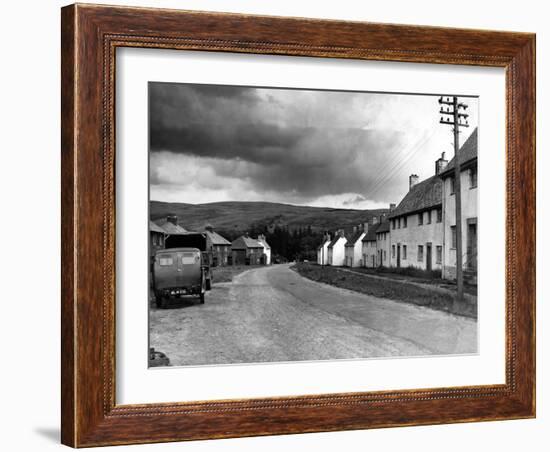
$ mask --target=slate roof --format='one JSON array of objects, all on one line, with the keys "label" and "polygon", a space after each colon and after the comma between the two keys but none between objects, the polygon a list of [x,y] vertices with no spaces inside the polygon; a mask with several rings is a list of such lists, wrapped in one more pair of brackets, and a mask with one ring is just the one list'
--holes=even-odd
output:
[{"label": "slate roof", "polygon": [[[459,150],[459,159],[461,167],[465,163],[477,158],[478,152],[478,131],[477,126]],[[454,170],[455,162],[455,157],[453,157],[449,163],[441,173],[440,176],[443,177],[447,177],[451,175],[450,172]]]},{"label": "slate roof", "polygon": [[442,201],[442,181],[440,177],[435,175],[420,182],[413,186],[396,208],[389,214],[388,218],[395,218],[402,215],[421,211],[441,205]]},{"label": "slate roof", "polygon": [[155,223],[153,221],[149,220],[149,231],[151,232],[155,232],[165,234],[165,231],[159,226]]},{"label": "slate roof", "polygon": [[328,247],[331,248],[335,245],[340,238],[344,238],[345,240],[345,237],[343,237],[338,234],[336,234],[334,238],[331,241]]},{"label": "slate roof", "polygon": [[212,244],[215,245],[223,245],[230,246],[232,242],[230,242],[219,234],[216,232],[207,230],[204,232],[209,239]]},{"label": "slate roof", "polygon": [[387,220],[385,220],[381,223],[379,223],[379,226],[377,230],[376,229],[376,234],[390,231],[390,222]]},{"label": "slate roof", "polygon": [[164,218],[157,220],[154,222],[163,229],[165,233],[169,234],[170,235],[182,235],[188,233],[189,231],[178,225],[176,225]]},{"label": "slate roof", "polygon": [[350,236],[347,237],[347,242],[345,246],[348,247],[353,247],[361,237],[364,233],[364,231],[362,230],[360,230]]},{"label": "slate roof", "polygon": [[381,223],[375,223],[377,224],[370,225],[367,233],[363,239],[362,238],[362,242],[372,241],[376,241],[376,234],[378,229],[381,225]]},{"label": "slate roof", "polygon": [[316,248],[319,250],[326,244],[330,244],[331,240],[327,239],[323,239],[322,243]]},{"label": "slate roof", "polygon": [[240,237],[234,240],[231,244],[232,249],[237,249],[258,248],[262,248],[263,250],[263,246],[255,239],[248,237],[244,236],[240,236]]}]

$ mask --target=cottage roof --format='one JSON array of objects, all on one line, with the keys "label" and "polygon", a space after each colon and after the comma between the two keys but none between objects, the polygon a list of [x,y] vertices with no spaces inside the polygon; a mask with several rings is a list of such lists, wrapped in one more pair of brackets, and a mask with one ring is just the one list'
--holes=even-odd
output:
[{"label": "cottage roof", "polygon": [[151,232],[155,232],[165,234],[165,231],[159,226],[155,223],[153,221],[149,220],[149,231]]},{"label": "cottage roof", "polygon": [[347,237],[347,242],[345,246],[348,247],[352,247],[361,239],[364,234],[364,230],[360,230]]},{"label": "cottage roof", "polygon": [[324,238],[320,245],[319,245],[317,249],[320,250],[324,246],[330,244],[331,240],[327,238]]},{"label": "cottage roof", "polygon": [[334,238],[333,238],[329,244],[328,248],[333,248],[333,246],[337,243],[339,239],[344,238],[342,239],[346,240],[345,237],[342,236],[337,233]]},{"label": "cottage roof", "polygon": [[[472,160],[477,158],[478,150],[478,131],[477,126],[459,150],[458,154],[461,167],[466,163]],[[449,163],[441,173],[440,176],[443,177],[448,177],[452,175],[450,172],[454,170],[456,157],[453,157]]]},{"label": "cottage roof", "polygon": [[396,209],[389,214],[389,218],[394,218],[406,214],[408,214],[420,211],[440,205],[442,202],[442,181],[439,176],[435,175],[414,185],[405,196]]},{"label": "cottage roof", "polygon": [[182,235],[188,233],[189,231],[178,225],[176,225],[165,218],[161,218],[163,219],[156,220],[155,223],[163,229],[165,233],[169,234],[170,235]]},{"label": "cottage roof", "polygon": [[223,245],[230,246],[232,242],[230,242],[215,231],[206,230],[205,233],[213,245]]},{"label": "cottage roof", "polygon": [[258,248],[262,248],[263,250],[263,246],[255,239],[245,236],[240,236],[240,237],[234,240],[231,244],[232,249],[237,249]]},{"label": "cottage roof", "polygon": [[389,232],[390,230],[390,224],[388,220],[384,220],[381,224],[380,222],[379,225],[376,231],[376,234],[380,233]]},{"label": "cottage roof", "polygon": [[362,240],[363,242],[372,241],[376,241],[376,235],[377,231],[381,225],[381,223],[377,223],[370,226],[369,227],[368,231],[364,238]]}]

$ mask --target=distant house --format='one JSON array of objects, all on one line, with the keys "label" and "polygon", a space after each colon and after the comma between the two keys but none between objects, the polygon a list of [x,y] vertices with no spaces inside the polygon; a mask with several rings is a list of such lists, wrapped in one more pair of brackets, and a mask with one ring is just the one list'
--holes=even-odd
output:
[{"label": "distant house", "polygon": [[413,174],[409,178],[409,191],[397,207],[388,215],[391,229],[391,244],[389,265],[393,267],[414,267],[429,271],[442,268],[443,232],[442,217],[442,184],[440,173],[447,163],[443,153],[441,158],[435,162],[435,175],[420,182],[418,176]]},{"label": "distant house", "polygon": [[164,230],[159,226],[152,221],[149,221],[149,238],[150,236],[149,250],[150,256],[153,256],[158,249],[164,249],[164,243],[166,234]]},{"label": "distant house", "polygon": [[377,263],[378,266],[382,266],[389,267],[390,239],[390,224],[385,215],[382,215],[380,219],[380,223],[376,231],[376,245],[378,258]]},{"label": "distant house", "polygon": [[204,234],[206,235],[206,249],[209,253],[211,266],[224,266],[228,264],[229,257],[231,253],[231,242],[230,242],[212,229],[214,228],[210,226],[206,226]]},{"label": "distant house", "polygon": [[264,256],[263,257],[263,261],[262,263],[266,265],[271,265],[271,248],[267,242],[266,239],[265,235],[261,234],[260,234],[257,239],[257,240],[262,246],[264,250],[263,251]]},{"label": "distant house", "polygon": [[348,237],[345,246],[345,266],[352,267],[361,267],[362,251],[362,240],[366,234],[364,230],[364,226],[362,224],[359,228],[357,227],[354,228],[354,232]]},{"label": "distant house", "polygon": [[[459,150],[461,196],[462,216],[462,244],[464,271],[464,279],[477,283],[477,232],[478,202],[477,177],[478,133],[477,127]],[[443,245],[443,268],[442,273],[444,279],[456,279],[456,219],[454,182],[455,158],[453,158],[440,174],[443,185]]]},{"label": "distant house", "polygon": [[166,233],[164,245],[169,248],[172,246],[172,242],[177,242],[177,236],[185,234],[189,232],[178,224],[178,217],[175,215],[169,215],[165,218],[159,219],[153,222],[162,229]]},{"label": "distant house", "polygon": [[328,250],[328,265],[335,266],[343,266],[345,262],[345,245],[347,241],[344,235],[344,230],[339,230],[329,244],[327,248]]},{"label": "distant house", "polygon": [[264,252],[264,247],[256,240],[250,237],[243,235],[233,241],[231,245],[232,265],[261,265]]},{"label": "distant house", "polygon": [[327,265],[328,263],[328,247],[331,242],[330,235],[331,234],[326,234],[323,238],[322,242],[321,243],[317,249],[317,264],[322,265]]},{"label": "distant house", "polygon": [[378,217],[373,217],[372,224],[368,225],[366,233],[362,240],[362,267],[374,268],[378,266],[377,237],[376,233],[381,223],[378,222]]}]

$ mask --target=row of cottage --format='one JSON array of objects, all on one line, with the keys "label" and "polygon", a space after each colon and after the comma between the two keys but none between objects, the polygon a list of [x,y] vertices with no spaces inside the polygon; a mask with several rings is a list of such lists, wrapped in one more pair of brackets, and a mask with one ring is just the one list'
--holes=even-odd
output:
[{"label": "row of cottage", "polygon": [[[332,238],[328,234],[318,249],[317,264],[326,265],[357,267],[415,267],[420,269],[441,271],[443,279],[452,279],[456,278],[456,227],[454,177],[456,157],[447,162],[444,152],[435,163],[435,175],[420,182],[417,175],[411,175],[409,179],[409,191],[398,205],[391,204],[389,212],[355,228],[352,234],[346,235],[343,230],[337,231]],[[462,207],[462,228],[463,258],[465,277],[475,282],[477,276],[477,215],[478,205],[477,182],[477,159],[478,135],[477,127],[459,150],[460,180]]]},{"label": "row of cottage", "polygon": [[[204,231],[199,233],[206,241],[206,251],[209,257],[211,266],[240,265],[271,265],[271,248],[267,242],[264,235],[260,235],[255,239],[245,234],[230,242],[214,230],[211,226],[207,226]],[[149,221],[150,245],[150,254],[153,255],[156,250],[173,247],[170,243],[172,241],[177,242],[177,237],[184,236],[195,235],[198,233],[188,231],[179,225],[177,216],[170,215],[165,218],[154,221]]]}]

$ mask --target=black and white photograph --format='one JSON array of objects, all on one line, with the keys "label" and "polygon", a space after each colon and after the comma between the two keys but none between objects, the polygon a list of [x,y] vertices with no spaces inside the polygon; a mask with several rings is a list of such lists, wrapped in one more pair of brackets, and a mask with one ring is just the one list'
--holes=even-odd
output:
[{"label": "black and white photograph", "polygon": [[338,91],[289,88],[149,82],[149,210],[148,229],[149,251],[149,367],[218,365],[461,355],[478,354],[478,125],[479,97],[470,93],[407,93]]}]

